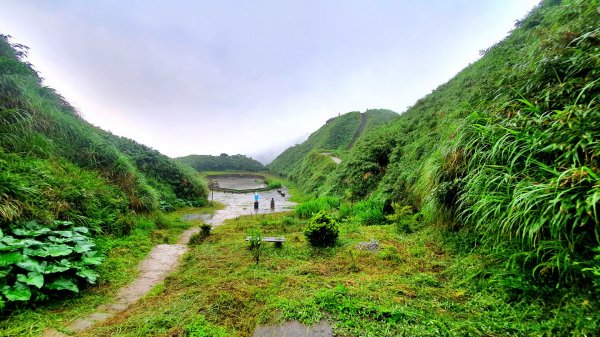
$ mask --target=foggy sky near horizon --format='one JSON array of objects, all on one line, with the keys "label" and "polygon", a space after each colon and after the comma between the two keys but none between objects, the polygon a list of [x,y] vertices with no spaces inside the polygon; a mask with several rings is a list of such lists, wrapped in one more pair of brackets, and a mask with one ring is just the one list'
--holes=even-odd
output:
[{"label": "foggy sky near horizon", "polygon": [[0,0],[0,34],[13,35],[12,41],[31,47],[28,59],[45,79],[44,84],[55,89],[77,108],[87,121],[115,134],[133,139],[172,157],[194,154],[246,154],[267,162],[288,146],[298,143],[332,117],[351,111],[364,111],[369,108],[384,108],[401,112],[479,58],[479,52],[504,38],[518,19],[522,19],[539,0],[310,1],[150,1]]}]

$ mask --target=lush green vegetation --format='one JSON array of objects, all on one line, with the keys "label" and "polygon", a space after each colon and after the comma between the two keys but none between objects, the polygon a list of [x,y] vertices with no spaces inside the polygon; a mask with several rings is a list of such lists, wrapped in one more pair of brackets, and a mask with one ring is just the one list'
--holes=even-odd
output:
[{"label": "lush green vegetation", "polygon": [[4,301],[25,301],[47,299],[48,295],[63,290],[79,293],[78,283],[87,283],[94,284],[98,276],[97,272],[90,267],[102,264],[103,259],[94,248],[95,244],[90,239],[88,235],[89,231],[87,227],[73,227],[72,222],[57,221],[53,223],[57,229],[50,229],[42,226],[33,220],[26,223],[11,226],[6,234],[0,231],[0,249],[3,253],[0,257],[0,271],[2,294],[0,298],[0,310],[4,305]]},{"label": "lush green vegetation", "polygon": [[336,197],[329,197],[325,196],[317,198],[308,200],[296,206],[294,211],[296,216],[302,219],[308,219],[322,211],[328,211],[335,208],[339,207],[340,203],[340,199]]},{"label": "lush green vegetation", "polygon": [[438,223],[472,237],[476,241],[505,252],[506,258],[543,280],[567,286],[597,283],[597,248],[600,244],[600,221],[598,215],[600,195],[598,154],[600,141],[599,78],[600,61],[597,1],[546,1],[527,18],[519,22],[508,39],[482,52],[485,56],[416,104],[395,121],[362,137],[327,180],[325,192],[347,197],[371,198],[383,205],[397,203],[417,210],[432,223]]},{"label": "lush green vegetation", "polygon": [[315,150],[311,150],[300,162],[291,173],[291,176],[303,190],[309,193],[313,193],[318,195],[320,189],[324,188],[328,174],[335,170],[337,165],[330,156],[331,155],[321,153]]},{"label": "lush green vegetation", "polygon": [[[180,220],[183,214],[196,213],[211,213],[223,206],[215,202],[213,206],[205,206],[201,208],[184,208],[166,215],[161,212],[149,213],[135,218],[127,235],[103,235],[95,238],[96,246],[99,255],[104,257],[104,262],[97,267],[98,276],[95,285],[86,287],[85,290],[71,296],[65,296],[70,291],[51,291],[51,301],[37,302],[27,306],[19,305],[8,308],[2,314],[0,322],[0,336],[41,336],[46,328],[52,327],[61,331],[68,332],[64,330],[65,325],[76,317],[83,317],[95,311],[98,305],[114,302],[119,288],[125,286],[138,276],[137,267],[140,262],[155,245],[166,243],[175,244],[183,230],[193,226],[199,226],[203,223],[199,220],[185,222]],[[45,259],[53,259],[49,256]]]},{"label": "lush green vegetation", "polygon": [[[196,174],[179,166],[165,156],[133,141],[111,135],[85,122],[71,105],[52,89],[43,85],[42,80],[29,63],[23,62],[28,48],[10,42],[8,36],[0,35],[0,229],[4,234],[0,259],[3,267],[0,279],[4,296],[9,300],[44,300],[56,290],[77,290],[80,282],[77,277],[93,281],[93,273],[86,264],[92,257],[78,245],[87,242],[83,235],[89,233],[89,248],[100,235],[122,236],[131,233],[137,222],[136,214],[187,205],[202,205],[206,199],[206,187]],[[50,232],[29,237],[16,233],[24,233],[20,226],[29,226],[34,223],[42,227],[38,231]],[[74,230],[59,227],[65,223],[73,223]]]},{"label": "lush green vegetation", "polygon": [[[549,285],[538,285],[515,269],[506,269],[501,262],[503,256],[482,247],[468,251],[462,249],[466,238],[459,232],[444,232],[417,220],[409,213],[399,216],[398,220],[412,222],[412,233],[400,232],[396,223],[376,226],[363,226],[332,208],[328,214],[339,223],[340,233],[336,244],[330,248],[312,248],[303,235],[307,222],[286,213],[243,217],[231,220],[213,230],[210,236],[192,247],[178,272],[171,275],[166,282],[128,310],[127,314],[107,322],[88,332],[86,336],[123,336],[158,335],[181,336],[200,331],[208,335],[251,336],[256,325],[298,319],[306,324],[325,319],[330,320],[337,336],[460,336],[593,335],[598,328],[598,308],[586,293],[572,294]],[[248,249],[244,239],[250,232],[260,236],[285,236],[287,240],[281,249],[265,242],[260,245],[260,261],[256,263],[256,249]],[[548,302],[561,301],[561,305],[549,306]]]},{"label": "lush green vegetation", "polygon": [[297,172],[303,164],[302,162],[311,151],[322,152],[332,152],[341,153],[349,147],[355,140],[360,138],[364,132],[375,128],[393,119],[398,116],[395,112],[389,110],[378,109],[365,111],[365,123],[364,130],[360,130],[362,118],[360,112],[350,112],[340,116],[328,120],[324,126],[310,135],[308,139],[304,142],[288,148],[268,165],[269,170],[277,174],[295,179],[300,179]]},{"label": "lush green vegetation", "polygon": [[176,161],[189,166],[200,172],[211,171],[234,171],[257,172],[266,170],[265,166],[256,160],[244,155],[238,154],[230,156],[223,152],[220,156],[202,155],[190,155],[183,157],[175,158]]},{"label": "lush green vegetation", "polygon": [[196,207],[204,205],[205,200],[197,197],[205,194],[205,187],[203,182],[195,171],[184,165],[180,164],[157,151],[135,141],[124,137],[118,137],[108,133],[104,133],[105,138],[131,159],[136,167],[146,178],[150,186],[154,188],[159,195],[159,205],[162,210],[171,211],[177,208],[188,206]]}]

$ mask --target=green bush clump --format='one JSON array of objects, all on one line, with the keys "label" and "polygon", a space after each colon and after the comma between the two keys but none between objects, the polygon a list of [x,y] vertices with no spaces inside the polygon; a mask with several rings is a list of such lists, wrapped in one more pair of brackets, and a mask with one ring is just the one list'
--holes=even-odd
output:
[{"label": "green bush clump", "polygon": [[98,276],[96,271],[91,268],[103,262],[103,257],[98,256],[93,242],[88,235],[89,230],[85,227],[76,227],[69,221],[53,221],[53,228],[45,227],[34,221],[28,221],[0,231],[0,307],[4,306],[5,302],[27,302],[37,300],[44,300],[57,291],[65,290],[73,292],[79,292],[79,285],[87,283],[94,284]]},{"label": "green bush clump", "polygon": [[394,213],[386,216],[386,219],[390,222],[396,224],[396,227],[399,234],[409,234],[413,232],[416,221],[417,222],[416,218],[417,216],[413,214],[412,207],[405,205],[403,206],[397,203],[391,203],[394,210]]},{"label": "green bush clump", "polygon": [[340,204],[340,199],[336,197],[324,196],[303,203],[295,207],[295,212],[298,217],[303,219],[307,219],[318,213],[320,211],[328,211],[334,208],[338,208]]},{"label": "green bush clump", "polygon": [[353,213],[356,220],[360,223],[364,225],[377,225],[386,224],[387,222],[385,215],[383,211],[383,204],[379,202],[372,200],[364,200],[356,203],[353,208]]},{"label": "green bush clump", "polygon": [[268,189],[275,189],[283,187],[283,185],[281,181],[267,179],[266,181]]},{"label": "green bush clump", "polygon": [[339,235],[339,226],[337,222],[324,211],[320,211],[310,219],[308,225],[304,231],[304,235],[312,246],[317,247],[328,247],[334,245]]}]

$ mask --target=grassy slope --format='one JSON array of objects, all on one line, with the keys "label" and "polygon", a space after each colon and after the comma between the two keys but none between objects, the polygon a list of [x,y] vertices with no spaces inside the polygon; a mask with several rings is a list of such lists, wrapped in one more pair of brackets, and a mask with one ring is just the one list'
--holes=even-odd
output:
[{"label": "grassy slope", "polygon": [[535,270],[560,276],[562,282],[576,275],[589,283],[600,274],[596,257],[600,248],[598,208],[600,166],[598,160],[600,126],[600,84],[598,80],[600,65],[597,1],[546,1],[516,28],[507,39],[489,49],[484,57],[418,102],[398,119],[361,139],[326,183],[328,192],[397,202],[418,209],[432,221],[441,221],[456,228],[477,229],[484,241],[497,246],[510,242],[518,247],[514,257],[537,266]]},{"label": "grassy slope", "polygon": [[220,156],[202,155],[190,155],[174,159],[178,162],[189,166],[200,172],[209,171],[245,171],[254,172],[266,170],[265,166],[259,162],[247,156],[239,154],[230,156],[226,154],[221,154]]},{"label": "grassy slope", "polygon": [[151,211],[159,209],[160,202],[200,203],[206,198],[206,187],[193,173],[183,170],[162,154],[127,139],[113,136],[91,125],[81,118],[72,106],[50,88],[42,86],[40,79],[30,66],[19,59],[24,57],[20,48],[13,48],[3,35],[0,39],[0,135],[0,158],[3,169],[0,178],[3,182],[2,197],[0,201],[0,222],[3,226],[20,219],[37,219],[46,222],[50,219],[71,220],[96,229],[111,231],[127,226],[126,216],[129,211]]},{"label": "grassy slope", "polygon": [[[337,156],[343,157],[352,141],[361,123],[361,118],[359,112],[351,112],[331,120],[313,134],[303,143],[287,149],[268,166],[272,172],[289,177],[298,183],[306,193],[319,193],[328,176],[336,166],[328,156],[320,153],[329,152]],[[366,124],[363,131],[357,139],[361,139],[365,134],[390,121],[399,116],[395,112],[383,109],[374,109],[365,111]]]},{"label": "grassy slope", "polygon": [[351,140],[354,133],[360,124],[360,112],[350,112],[330,120],[323,127],[311,134],[307,140],[301,144],[298,144],[287,149],[270,163],[267,167],[273,172],[285,176],[289,176],[292,171],[311,150],[330,150],[341,149],[348,145]]},{"label": "grassy slope", "polygon": [[[371,194],[394,198],[419,207],[434,187],[437,177],[433,174],[438,172],[445,156],[451,149],[456,139],[461,137],[466,117],[474,112],[487,114],[506,113],[501,110],[508,106],[516,111],[516,98],[535,98],[538,102],[558,100],[549,94],[561,94],[561,88],[552,88],[556,79],[541,78],[537,72],[552,73],[553,64],[548,64],[553,57],[557,57],[557,62],[569,62],[558,58],[575,39],[591,32],[594,37],[594,23],[599,23],[593,6],[598,2],[566,1],[563,5],[551,6],[552,1],[546,1],[547,5],[519,24],[508,38],[489,49],[483,58],[466,68],[455,77],[419,101],[393,122],[362,138],[350,154],[330,182],[331,191],[341,194],[345,182],[350,182],[354,192],[364,195]],[[590,82],[594,79],[592,74],[575,74],[570,76],[581,76],[584,82],[573,88],[562,88],[563,92],[570,91],[562,99],[575,98],[585,86],[585,77]],[[591,54],[581,56],[589,58],[591,63],[597,56],[597,49],[586,51]],[[594,96],[587,92],[588,100]],[[561,44],[551,48],[551,44]]]},{"label": "grassy slope", "polygon": [[[5,233],[9,226],[30,220],[49,226],[56,220],[71,221],[76,225],[91,228],[100,252],[109,255],[109,261],[101,268],[100,279],[102,292],[122,284],[122,280],[131,278],[131,269],[151,247],[153,242],[161,242],[163,237],[172,237],[186,225],[164,221],[160,210],[179,206],[203,204],[206,200],[206,188],[195,172],[181,167],[164,155],[131,140],[114,136],[88,124],[67,101],[50,88],[43,86],[41,80],[31,66],[21,60],[25,56],[23,47],[9,43],[7,37],[2,35],[0,39],[0,229]],[[58,291],[52,294],[52,304],[36,303],[45,314],[57,306],[76,305],[68,310],[71,314],[84,307],[88,310],[90,304],[79,303],[77,299],[63,300],[74,294]],[[35,316],[37,311],[30,312],[24,307],[13,303],[2,312],[2,316],[23,317]],[[116,250],[128,255],[121,264],[127,267],[117,273],[108,266],[113,266],[110,256]],[[0,283],[14,282],[15,274],[24,272],[14,267],[7,275],[0,278]],[[106,299],[96,293],[95,289],[83,296],[93,303]],[[1,323],[11,325],[12,320]],[[149,235],[156,236],[156,240],[150,239]]]},{"label": "grassy slope", "polygon": [[[287,149],[270,163],[267,167],[273,172],[285,176],[289,176],[293,175],[293,171],[298,168],[304,158],[313,150],[320,152],[326,151],[331,152],[343,152],[351,142],[354,135],[361,123],[360,112],[350,112],[330,120],[322,127],[318,130],[311,134],[307,140],[301,144],[296,145]],[[377,110],[367,110],[366,115],[367,120],[365,130],[366,131],[373,129],[389,121],[398,115],[390,110],[379,109]]]}]

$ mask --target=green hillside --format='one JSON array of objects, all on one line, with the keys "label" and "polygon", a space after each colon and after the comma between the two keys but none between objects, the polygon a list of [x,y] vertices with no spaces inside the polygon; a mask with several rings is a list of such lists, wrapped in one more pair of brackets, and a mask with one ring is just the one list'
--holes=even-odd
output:
[{"label": "green hillside", "polygon": [[306,141],[291,147],[287,149],[271,162],[268,167],[272,172],[289,177],[294,177],[294,171],[300,169],[300,166],[309,153],[314,150],[318,152],[334,152],[338,154],[342,153],[364,134],[393,119],[398,116],[395,112],[389,110],[379,109],[367,110],[364,114],[365,125],[361,128],[361,124],[363,117],[361,113],[356,111],[347,113],[343,115],[328,120],[325,125],[310,135]]},{"label": "green hillside", "polygon": [[[68,259],[91,258],[93,244],[68,248],[69,244],[79,244],[85,235],[96,237],[104,235],[121,236],[130,234],[138,224],[137,215],[177,207],[204,204],[207,195],[205,183],[191,170],[182,167],[158,152],[128,139],[115,136],[88,124],[69,103],[52,89],[43,85],[42,80],[30,64],[23,61],[28,48],[9,42],[9,36],[0,35],[0,241],[0,283],[4,297],[0,296],[0,308],[4,301],[21,301],[45,299],[47,294],[57,290],[77,290],[77,285],[96,280],[94,272],[72,260],[66,265]],[[77,265],[78,279],[69,273]],[[98,264],[96,260],[89,260],[91,264]],[[59,240],[56,235],[66,237]]]},{"label": "green hillside", "polygon": [[361,138],[328,179],[325,189],[329,194],[367,198],[391,211],[391,203],[409,206],[430,222],[467,233],[475,232],[474,241],[505,252],[506,258],[537,276],[562,285],[577,282],[600,284],[600,218],[598,214],[600,206],[600,17],[597,1],[546,1],[527,18],[519,22],[509,37],[485,51],[485,56],[411,107],[395,121],[367,134]]},{"label": "green hillside", "polygon": [[214,171],[247,171],[252,172],[265,171],[266,169],[264,165],[254,159],[241,154],[231,155],[231,156],[223,152],[220,156],[202,155],[192,155],[176,158],[175,161],[190,166],[199,172]]}]

